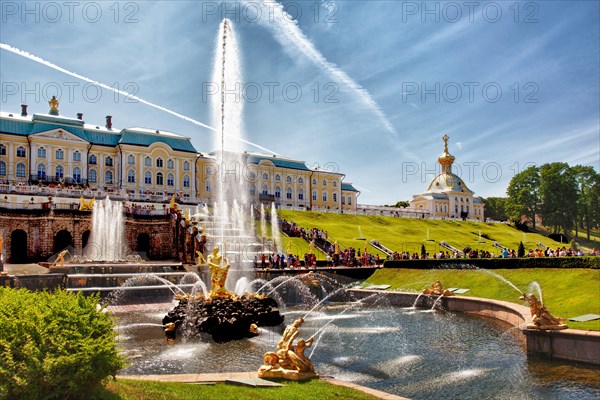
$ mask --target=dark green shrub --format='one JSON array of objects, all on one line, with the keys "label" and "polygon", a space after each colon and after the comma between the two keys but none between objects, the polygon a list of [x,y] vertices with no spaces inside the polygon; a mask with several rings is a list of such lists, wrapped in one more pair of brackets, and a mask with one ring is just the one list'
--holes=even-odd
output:
[{"label": "dark green shrub", "polygon": [[98,307],[99,296],[88,297],[63,291],[34,293],[24,289],[0,288],[0,398],[13,399],[67,399],[90,398],[104,379],[115,375],[124,365],[124,360],[116,348],[116,335],[112,318]]},{"label": "dark green shrub", "polygon": [[525,249],[523,244],[522,241],[518,243],[519,244],[517,252],[517,256],[520,257],[524,257],[525,255]]}]

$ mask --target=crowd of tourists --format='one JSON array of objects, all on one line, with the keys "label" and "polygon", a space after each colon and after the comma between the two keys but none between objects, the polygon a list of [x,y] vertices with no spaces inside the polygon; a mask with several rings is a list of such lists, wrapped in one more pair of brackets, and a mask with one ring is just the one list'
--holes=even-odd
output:
[{"label": "crowd of tourists", "polygon": [[[422,253],[396,252],[389,256],[387,260],[408,260],[431,259],[465,259],[488,258],[517,258],[518,254],[517,250],[504,248],[497,254],[486,250],[466,249],[462,252],[454,251],[441,251],[431,254],[428,252]],[[531,249],[524,253],[523,257],[560,257],[583,256],[585,255],[581,249],[576,250],[565,246],[554,249],[548,247],[544,248]],[[594,249],[590,255],[596,256],[600,255],[600,251]]]}]

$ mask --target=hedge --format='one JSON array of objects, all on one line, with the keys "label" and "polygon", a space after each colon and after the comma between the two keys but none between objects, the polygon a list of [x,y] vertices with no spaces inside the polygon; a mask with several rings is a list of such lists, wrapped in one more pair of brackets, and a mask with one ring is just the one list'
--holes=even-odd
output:
[{"label": "hedge", "polygon": [[402,260],[386,261],[383,268],[431,269],[439,268],[460,269],[472,268],[495,269],[541,268],[583,268],[600,269],[600,257],[545,257],[533,258],[489,258],[467,259],[437,259],[415,260]]},{"label": "hedge", "polygon": [[84,399],[91,398],[105,378],[115,375],[124,365],[124,360],[116,347],[116,333],[113,319],[98,306],[99,297],[71,293],[61,290],[54,293],[42,292],[31,292],[25,289],[0,288],[0,399]]}]

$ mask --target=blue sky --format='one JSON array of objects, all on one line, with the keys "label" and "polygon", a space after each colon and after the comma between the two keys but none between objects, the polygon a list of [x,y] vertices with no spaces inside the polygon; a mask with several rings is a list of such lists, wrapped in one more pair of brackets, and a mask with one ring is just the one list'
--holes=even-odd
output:
[{"label": "blue sky", "polygon": [[[150,1],[126,2],[16,2],[1,0],[0,41],[33,54],[76,73],[120,89],[204,123],[211,124],[209,96],[202,90],[211,79],[212,60],[218,27],[223,17],[231,18],[238,37],[243,65],[245,94],[243,131],[246,139],[283,155],[342,172],[362,191],[359,203],[390,204],[424,190],[434,176],[443,133],[451,136],[449,150],[456,157],[460,175],[479,196],[503,196],[512,175],[530,165],[558,161],[600,167],[600,3],[596,1],[478,2],[344,1],[281,1],[284,8],[296,21],[293,27],[266,12],[276,7],[259,1],[222,2]],[[19,112],[22,100],[29,104],[30,112],[47,113],[47,96],[59,93],[61,115],[72,116],[81,111],[87,123],[103,124],[105,115],[111,114],[116,128],[139,126],[168,130],[189,136],[199,151],[213,151],[212,131],[145,105],[119,96],[5,50],[0,50],[1,111]]]}]

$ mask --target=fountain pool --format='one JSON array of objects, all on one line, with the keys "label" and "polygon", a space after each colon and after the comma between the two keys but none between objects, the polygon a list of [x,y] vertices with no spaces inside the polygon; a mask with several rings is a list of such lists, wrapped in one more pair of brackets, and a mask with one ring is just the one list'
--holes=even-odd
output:
[{"label": "fountain pool", "polygon": [[[418,311],[388,306],[380,302],[377,306],[362,305],[348,309],[350,303],[331,303],[310,314],[303,325],[302,334],[307,337],[329,324],[315,340],[315,350],[311,358],[319,373],[414,399],[447,398],[539,399],[594,399],[600,397],[600,376],[598,369],[582,368],[563,363],[528,361],[520,336],[512,326],[491,319],[437,311]],[[165,312],[174,305],[168,302],[161,309],[155,305],[149,306],[146,311],[116,313],[119,335],[124,353],[129,357],[131,364],[122,374],[166,374],[253,371],[261,365],[263,353],[272,349],[279,339],[283,326],[260,329],[260,335],[250,339],[219,344],[203,338],[179,338],[176,343],[167,345],[160,324]],[[306,313],[306,307],[288,307],[285,312],[287,324]]]}]

